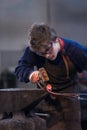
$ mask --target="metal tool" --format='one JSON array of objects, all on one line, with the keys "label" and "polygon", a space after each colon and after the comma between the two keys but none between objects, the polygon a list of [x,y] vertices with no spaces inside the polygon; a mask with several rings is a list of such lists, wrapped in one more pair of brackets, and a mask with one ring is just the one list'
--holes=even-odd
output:
[{"label": "metal tool", "polygon": [[[52,95],[57,96],[63,96],[71,98],[75,98],[79,100],[87,100],[87,98],[83,97],[86,96],[87,96],[87,94],[85,93],[66,93],[62,92],[64,93],[58,92],[54,92],[53,90],[53,86],[51,84],[47,84],[47,81],[49,81],[49,78],[47,73],[45,69],[44,68],[40,68],[39,70],[40,74],[40,80],[39,84],[40,88],[42,88],[46,89],[47,92]],[[44,87],[43,88],[43,86],[44,86]]]},{"label": "metal tool", "polygon": [[39,70],[40,74],[39,72],[39,78],[40,78],[38,82],[37,81],[38,86],[42,89],[44,89],[47,84],[46,84],[48,80],[49,82],[49,78],[47,73],[45,69],[44,68],[40,68]]}]

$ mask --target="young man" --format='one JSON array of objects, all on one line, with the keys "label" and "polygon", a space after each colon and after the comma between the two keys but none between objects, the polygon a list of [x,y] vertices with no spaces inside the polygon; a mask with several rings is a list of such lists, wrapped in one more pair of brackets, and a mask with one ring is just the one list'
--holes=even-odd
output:
[{"label": "young man", "polygon": [[[48,25],[44,24],[35,24],[31,27],[29,35],[29,45],[26,49],[21,59],[19,60],[18,65],[15,70],[15,72],[19,80],[26,83],[30,81],[30,82],[35,83],[37,84],[40,78],[38,69],[42,67],[44,67],[49,77],[49,79],[48,83],[49,83],[53,86],[53,90],[55,91],[77,93],[79,89],[79,87],[77,77],[77,72],[82,72],[83,70],[87,70],[87,48],[78,43],[74,41],[58,37],[54,31],[54,30],[49,27]],[[47,98],[46,96],[45,102],[40,104],[39,107],[45,105],[43,106],[45,107],[41,108],[44,112],[48,112],[50,116],[49,117],[46,121],[47,121],[47,129],[50,130],[81,130],[81,126],[80,119],[81,121],[80,112],[80,105],[79,101],[71,97],[67,98],[66,96],[56,96],[54,99],[50,94]],[[34,66],[36,66],[38,70],[34,70]]]}]

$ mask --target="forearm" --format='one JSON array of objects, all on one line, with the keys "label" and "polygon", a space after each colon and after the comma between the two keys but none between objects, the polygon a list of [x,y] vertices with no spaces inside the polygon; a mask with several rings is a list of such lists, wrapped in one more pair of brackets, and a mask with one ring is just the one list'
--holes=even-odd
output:
[{"label": "forearm", "polygon": [[29,82],[29,78],[30,74],[35,70],[32,68],[25,67],[21,66],[23,67],[19,66],[17,68],[16,66],[15,73],[16,75],[18,80],[22,82],[26,82],[25,83]]}]

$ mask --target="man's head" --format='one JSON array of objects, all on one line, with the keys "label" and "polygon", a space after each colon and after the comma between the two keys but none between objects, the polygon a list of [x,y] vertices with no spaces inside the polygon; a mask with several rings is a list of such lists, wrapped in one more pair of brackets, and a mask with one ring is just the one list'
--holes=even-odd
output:
[{"label": "man's head", "polygon": [[54,40],[55,40],[56,36],[56,32],[53,32],[55,31],[48,26],[49,25],[43,24],[33,24],[31,27],[29,35],[30,39],[30,44],[31,50],[35,51],[39,49],[44,43],[45,42],[49,43],[50,42]]},{"label": "man's head", "polygon": [[41,56],[45,56],[45,58],[47,54],[51,54],[51,53],[53,49],[53,43],[57,37],[55,30],[49,27],[48,25],[44,24],[35,24],[31,27],[29,35],[30,39],[30,41],[29,45],[31,50],[37,54]]}]

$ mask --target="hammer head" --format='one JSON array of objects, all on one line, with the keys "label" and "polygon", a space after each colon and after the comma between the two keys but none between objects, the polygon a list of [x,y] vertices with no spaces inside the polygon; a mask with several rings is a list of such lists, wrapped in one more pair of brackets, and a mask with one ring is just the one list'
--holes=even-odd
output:
[{"label": "hammer head", "polygon": [[49,81],[49,78],[47,73],[45,69],[43,68],[41,68],[39,69],[41,80],[42,78],[43,82]]}]

